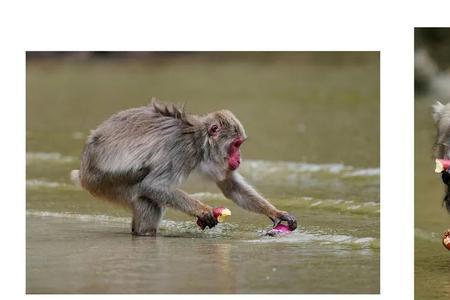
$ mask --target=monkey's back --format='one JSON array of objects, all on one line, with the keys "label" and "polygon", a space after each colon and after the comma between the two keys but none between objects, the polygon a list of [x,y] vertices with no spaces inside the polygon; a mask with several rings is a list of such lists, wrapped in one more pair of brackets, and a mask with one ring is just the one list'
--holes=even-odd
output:
[{"label": "monkey's back", "polygon": [[170,114],[164,115],[153,106],[149,106],[134,108],[119,112],[109,118],[92,131],[86,142],[81,159],[80,174],[81,183],[86,189],[98,192],[104,188],[108,189],[112,186],[131,186],[139,183],[143,180],[166,182],[178,182],[199,163],[191,157],[198,157],[197,153],[192,153],[190,145],[195,142],[196,137],[193,130],[189,135],[187,128],[193,126],[187,122]]}]

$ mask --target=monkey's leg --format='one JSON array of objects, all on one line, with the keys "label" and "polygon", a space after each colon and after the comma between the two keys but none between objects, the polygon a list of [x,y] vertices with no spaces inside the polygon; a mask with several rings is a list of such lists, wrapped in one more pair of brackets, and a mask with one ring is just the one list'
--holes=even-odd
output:
[{"label": "monkey's leg", "polygon": [[164,208],[153,201],[149,199],[145,198],[140,198],[133,202],[133,210],[132,229],[132,233],[136,235],[141,235],[152,236],[156,235],[160,222],[164,212]]},{"label": "monkey's leg", "polygon": [[[450,214],[450,185],[449,187],[450,182],[448,180],[443,182],[445,182],[445,195],[443,199],[443,205],[447,210]],[[445,172],[443,173],[447,173],[447,174],[449,173]],[[444,177],[443,175],[443,179],[444,181]]]},{"label": "monkey's leg", "polygon": [[296,219],[285,211],[281,211],[276,208],[267,200],[263,197],[242,178],[237,172],[233,172],[228,178],[223,181],[217,182],[217,186],[221,189],[224,195],[241,207],[248,210],[268,216],[274,223],[275,226],[283,220],[287,221],[290,229],[293,230],[297,227],[297,223]]},{"label": "monkey's leg", "polygon": [[177,189],[173,190],[169,189],[155,188],[147,186],[141,189],[140,194],[141,194],[155,202],[160,206],[165,207],[170,207],[181,211],[189,215],[194,216],[200,218],[203,223],[210,228],[214,227],[218,222],[214,217],[213,210],[211,207],[203,203],[198,200],[191,197],[185,192],[181,190]]}]

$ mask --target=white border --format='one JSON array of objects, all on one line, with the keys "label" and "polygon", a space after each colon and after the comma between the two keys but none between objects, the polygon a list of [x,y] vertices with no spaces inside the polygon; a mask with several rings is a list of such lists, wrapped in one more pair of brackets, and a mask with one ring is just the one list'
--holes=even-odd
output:
[{"label": "white border", "polygon": [[[444,1],[428,1],[421,5],[419,1],[306,1],[175,1],[79,1],[65,2],[47,1],[10,1],[2,6],[2,46],[0,58],[2,109],[2,165],[1,180],[3,191],[2,245],[1,250],[2,268],[1,272],[2,294],[9,296],[23,296],[25,292],[25,239],[24,235],[25,213],[25,61],[24,50],[292,50],[354,50],[381,50],[381,265],[381,295],[338,295],[284,295],[276,297],[331,299],[413,299],[413,57],[413,26],[449,26],[449,5]],[[270,298],[274,295],[249,297]],[[200,296],[186,296],[193,299]],[[125,295],[116,297],[129,298]]]}]

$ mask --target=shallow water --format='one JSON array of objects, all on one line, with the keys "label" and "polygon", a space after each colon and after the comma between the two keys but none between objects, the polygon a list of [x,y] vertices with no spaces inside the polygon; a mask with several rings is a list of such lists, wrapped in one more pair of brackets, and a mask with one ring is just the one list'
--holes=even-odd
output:
[{"label": "shallow water", "polygon": [[[30,61],[27,66],[27,293],[379,293],[379,87],[378,54],[337,54],[330,60],[330,54],[306,53],[301,55],[275,56],[267,62],[263,59],[244,59],[236,54],[225,60],[210,59],[206,60],[178,58],[172,62],[134,61]],[[263,235],[271,226],[269,218],[244,211],[222,196],[214,185],[195,174],[182,186],[187,192],[212,206],[224,205],[231,210],[233,216],[211,230],[199,231],[194,219],[173,210],[167,211],[158,236],[154,238],[130,236],[130,212],[94,198],[70,183],[68,173],[78,166],[78,157],[88,131],[113,112],[125,108],[144,104],[153,94],[165,99],[179,99],[187,101],[189,111],[204,112],[225,107],[235,112],[243,123],[250,138],[243,146],[243,161],[240,172],[275,205],[296,215],[299,221],[299,230],[289,235],[275,238]]]},{"label": "shallow water", "polygon": [[432,148],[436,132],[431,115],[431,107],[434,99],[426,98],[418,98],[415,104],[415,291],[416,299],[450,299],[450,252],[443,247],[441,240],[442,235],[450,226],[450,218],[446,211],[441,205],[444,194],[444,188],[439,175],[434,173],[435,164],[432,158]]}]

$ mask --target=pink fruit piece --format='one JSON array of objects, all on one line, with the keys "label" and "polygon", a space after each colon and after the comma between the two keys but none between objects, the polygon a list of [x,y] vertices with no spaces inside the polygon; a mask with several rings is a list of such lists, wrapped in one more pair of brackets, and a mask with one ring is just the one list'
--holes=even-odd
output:
[{"label": "pink fruit piece", "polygon": [[285,232],[291,232],[291,231],[288,226],[280,223],[281,224],[279,224],[272,229],[280,231]]},{"label": "pink fruit piece", "polygon": [[216,219],[219,223],[224,222],[224,221],[227,217],[231,215],[231,213],[229,209],[222,207],[217,207],[213,209],[213,214]]},{"label": "pink fruit piece", "polygon": [[436,159],[435,162],[436,162],[436,166],[435,171],[436,173],[440,173],[449,169],[450,165],[450,160],[444,159]]},{"label": "pink fruit piece", "polygon": [[267,235],[272,236],[278,235],[281,234],[288,234],[292,232],[287,225],[281,224],[281,223],[274,227],[266,233]]}]

